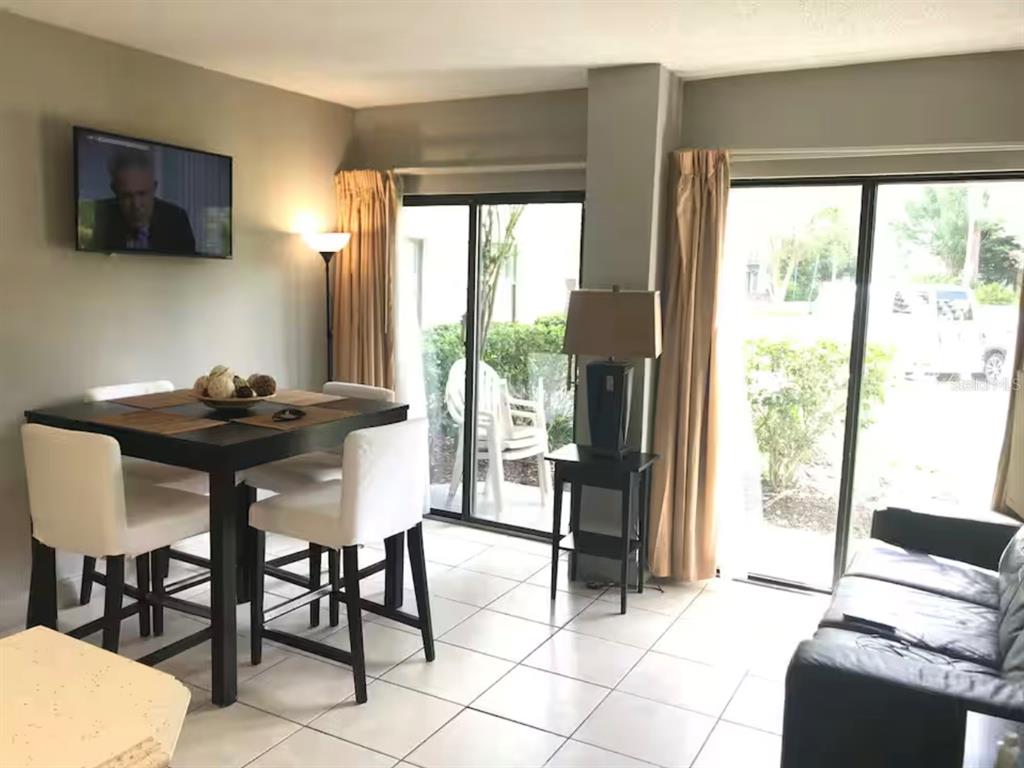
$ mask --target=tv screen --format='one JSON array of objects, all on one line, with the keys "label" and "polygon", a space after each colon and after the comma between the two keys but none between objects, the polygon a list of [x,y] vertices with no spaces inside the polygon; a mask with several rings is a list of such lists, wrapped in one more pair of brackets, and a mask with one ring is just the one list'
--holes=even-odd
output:
[{"label": "tv screen", "polygon": [[117,253],[169,254],[230,259],[232,239],[232,162],[230,157],[77,127],[74,131],[75,165],[75,189],[77,209],[77,246],[78,250]]}]

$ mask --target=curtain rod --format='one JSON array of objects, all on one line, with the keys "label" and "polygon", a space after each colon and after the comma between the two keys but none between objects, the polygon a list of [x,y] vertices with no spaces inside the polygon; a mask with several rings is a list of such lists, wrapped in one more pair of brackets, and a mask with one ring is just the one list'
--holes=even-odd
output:
[{"label": "curtain rod", "polygon": [[996,143],[961,143],[893,146],[841,147],[765,149],[738,149],[730,150],[730,156],[736,162],[747,162],[857,158],[942,154],[1009,152],[1024,151],[1024,142],[998,142]]},{"label": "curtain rod", "polygon": [[494,163],[434,165],[397,167],[393,170],[400,175],[428,176],[437,175],[525,172],[550,171],[572,171],[585,170],[586,165],[584,160],[568,160],[562,161],[521,162],[517,163]]}]

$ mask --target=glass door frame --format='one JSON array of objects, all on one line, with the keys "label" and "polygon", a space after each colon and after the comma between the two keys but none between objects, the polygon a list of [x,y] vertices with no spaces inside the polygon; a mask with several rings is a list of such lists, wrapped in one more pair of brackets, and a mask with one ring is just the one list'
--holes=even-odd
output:
[{"label": "glass door frame", "polygon": [[[508,204],[576,203],[582,206],[580,230],[580,267],[579,280],[582,280],[583,244],[586,210],[585,191],[567,191],[487,193],[473,194],[405,194],[402,200],[402,207],[462,206],[468,209],[467,283],[464,352],[467,363],[465,367],[465,413],[466,427],[463,431],[462,478],[461,513],[431,506],[428,517],[449,521],[457,521],[482,527],[534,537],[543,535],[546,541],[550,536],[549,532],[486,519],[475,515],[477,493],[464,490],[477,488],[477,375],[480,350],[479,339],[479,270],[480,262],[479,213],[482,206]],[[574,432],[576,416],[574,408]]]},{"label": "glass door frame", "polygon": [[[763,177],[731,180],[731,188],[776,188],[798,186],[859,186],[861,190],[855,278],[856,282],[850,351],[849,374],[844,429],[841,470],[833,561],[833,588],[847,566],[852,515],[860,404],[867,340],[869,299],[874,253],[874,236],[879,188],[888,185],[1024,180],[1024,171],[1007,171],[806,177]],[[761,574],[749,574],[749,580],[823,592],[811,585]]]}]

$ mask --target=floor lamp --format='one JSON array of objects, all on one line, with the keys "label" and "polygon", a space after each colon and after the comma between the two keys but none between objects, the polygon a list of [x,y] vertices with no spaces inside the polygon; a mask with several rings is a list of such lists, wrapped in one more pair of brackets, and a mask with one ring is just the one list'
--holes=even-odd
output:
[{"label": "floor lamp", "polygon": [[308,246],[319,253],[323,259],[325,267],[326,342],[327,348],[327,381],[333,381],[334,375],[333,352],[333,307],[330,274],[330,265],[334,255],[346,247],[351,237],[350,233],[334,232],[314,233],[305,236],[305,240]]}]

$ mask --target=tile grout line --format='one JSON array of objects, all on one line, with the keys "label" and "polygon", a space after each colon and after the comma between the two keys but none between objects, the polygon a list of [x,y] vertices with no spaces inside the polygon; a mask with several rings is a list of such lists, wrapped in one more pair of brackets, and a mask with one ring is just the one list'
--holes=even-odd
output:
[{"label": "tile grout line", "polygon": [[[544,733],[550,734],[562,739],[561,743],[552,753],[545,762],[546,763],[563,747],[568,740],[568,737],[528,724],[524,723],[483,710],[477,709],[473,706],[478,700],[491,690],[515,670],[520,667],[524,667],[528,669],[535,669],[524,664],[523,661],[530,656],[564,629],[564,624],[556,627],[554,632],[553,632],[535,647],[524,655],[520,661],[512,662],[513,666],[504,673],[490,685],[485,688],[482,692],[472,699],[470,703],[465,705],[459,704],[462,708],[457,712],[447,721],[441,726],[420,742],[415,748],[405,755],[402,759],[404,761],[431,738],[455,719],[467,710],[478,712],[525,727],[529,727]],[[497,597],[485,606],[480,607],[478,611],[465,619],[460,624],[477,614],[495,602],[509,592],[506,592]],[[577,616],[584,610],[592,605],[597,600],[596,596],[575,614],[564,623],[567,623]],[[541,569],[527,576],[522,580],[520,580],[517,586],[527,583],[527,579],[533,578]],[[502,659],[483,652],[472,649],[464,649],[477,653],[481,653],[490,657],[502,660],[507,662],[509,659]],[[552,625],[539,622],[532,622],[539,625],[551,627]],[[457,624],[447,631],[445,635],[459,625]],[[457,648],[462,646],[456,646],[452,643],[447,643]],[[566,676],[561,676],[567,679],[576,679]],[[443,642],[441,638],[437,638],[437,642]],[[513,587],[508,590],[510,592],[517,587]],[[531,621],[528,618],[522,620]],[[497,614],[502,612],[495,611]],[[500,614],[503,615],[511,615],[509,614]],[[411,688],[408,690],[416,690]],[[523,618],[521,617],[513,617],[516,618]],[[463,569],[468,571],[470,569]],[[476,573],[475,571],[469,571]],[[418,691],[416,692],[423,693]]]},{"label": "tile grout line", "polygon": [[[409,688],[405,686],[378,678],[374,681],[406,690],[456,706],[460,708],[449,718],[419,742],[410,750],[401,757],[397,758],[399,763],[405,761],[407,757],[414,752],[460,714],[468,708],[468,706],[460,703],[451,701],[435,695]],[[314,722],[347,701],[351,700],[354,696],[354,693],[344,699],[326,712],[319,715],[311,722]],[[348,741],[342,737],[338,737],[332,734],[313,727],[311,723],[308,727],[319,732]],[[389,757],[394,757],[385,753],[381,753]],[[355,742],[348,742],[361,746]]]},{"label": "tile grout line", "polygon": [[[597,709],[604,704],[606,700],[610,697],[612,692],[616,692],[625,695],[633,695],[623,691],[619,691],[618,686],[630,675],[649,653],[651,653],[653,648],[668,632],[676,622],[699,595],[703,593],[704,589],[703,585],[693,599],[689,601],[679,614],[658,636],[630,668],[626,673],[622,675],[613,687],[602,700],[580,724],[569,738],[571,739],[585,724]],[[707,740],[717,724],[718,720],[716,718],[715,722],[709,730],[708,735],[702,743],[690,764],[692,766]],[[580,740],[583,743],[602,749],[606,749],[606,747],[602,747]],[[633,759],[638,759],[633,756],[622,753],[617,753]],[[687,712],[692,710],[683,710]],[[699,715],[704,713],[695,713]],[[649,762],[644,759],[643,762]],[[660,703],[664,704],[664,702],[655,702]]]},{"label": "tile grout line", "polygon": [[[608,595],[608,589],[585,593],[555,588],[557,592],[574,598],[581,597],[586,601],[578,610],[573,610],[566,620],[557,624],[507,612],[493,606],[525,583],[545,590],[545,585],[533,583],[529,580],[551,567],[549,563],[523,578],[513,578],[505,575],[463,567],[470,561],[497,549],[527,555],[535,553],[502,546],[498,541],[490,544],[454,536],[449,537],[467,544],[479,544],[482,549],[459,563],[453,564],[427,560],[433,565],[446,568],[437,575],[451,573],[456,569],[463,573],[502,579],[515,583],[482,605],[439,594],[430,595],[473,609],[471,613],[463,617],[447,628],[443,634],[437,638],[437,643],[509,663],[510,667],[466,704],[455,701],[383,678],[399,667],[406,664],[420,653],[420,648],[383,669],[377,676],[367,675],[369,684],[385,683],[424,696],[448,703],[456,708],[453,714],[420,740],[396,761],[413,763],[408,758],[468,710],[494,717],[500,720],[556,737],[561,741],[544,763],[548,764],[571,740],[603,750],[607,748],[574,738],[580,730],[599,708],[605,704],[613,692],[629,696],[714,719],[707,735],[694,755],[692,766],[700,758],[710,737],[721,722],[733,723],[722,716],[732,703],[743,683],[751,677],[763,678],[752,673],[750,667],[746,667],[718,716],[712,718],[704,712],[621,690],[619,686],[629,677],[646,658],[652,654],[674,659],[680,659],[712,668],[721,666],[698,659],[689,659],[669,653],[658,652],[653,649],[679,621],[705,591],[706,584],[699,589],[678,613],[664,613],[635,606],[634,610],[647,614],[666,616],[672,618],[665,629],[661,631],[651,643],[640,646],[578,631],[567,626],[586,611],[601,603],[610,603],[601,597]],[[603,689],[603,694],[568,736],[534,725],[478,708],[478,702],[520,667],[549,674],[562,679],[571,680]],[[531,666],[526,662],[532,655],[562,632],[567,632],[641,652],[639,657],[611,686],[580,679],[564,673]],[[465,647],[442,638],[484,610],[488,610],[496,614],[547,627],[552,632],[516,661],[487,652]],[[304,729],[331,737],[391,760],[396,760],[395,756],[358,743],[316,727],[313,723],[354,697],[352,693],[317,714],[306,724],[239,700],[242,705],[297,726],[296,730],[244,764],[250,765]],[[298,657],[327,663],[350,671],[350,666],[335,663],[302,653],[295,653],[288,649],[282,649],[282,656],[249,678],[245,682],[252,681],[291,658]],[[611,753],[651,765],[649,761],[608,748]],[[734,724],[776,736],[776,732],[740,723]],[[324,636],[332,636],[345,630],[346,626],[340,626]],[[375,615],[368,619],[369,623],[384,624],[384,618],[374,623]],[[202,686],[189,683],[199,690],[203,690]],[[444,532],[435,532],[441,536],[446,536]],[[202,620],[192,619],[200,624]]]}]

